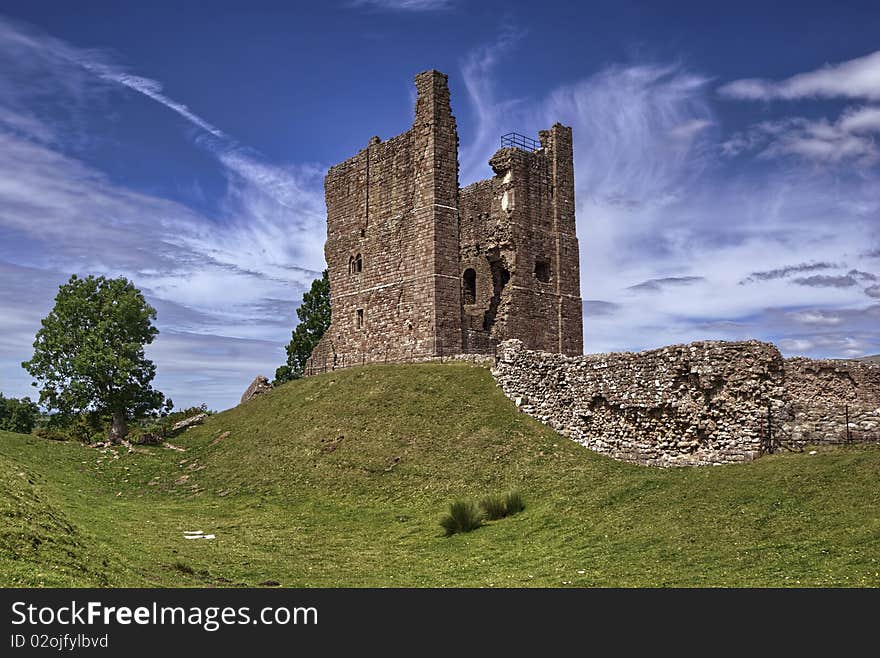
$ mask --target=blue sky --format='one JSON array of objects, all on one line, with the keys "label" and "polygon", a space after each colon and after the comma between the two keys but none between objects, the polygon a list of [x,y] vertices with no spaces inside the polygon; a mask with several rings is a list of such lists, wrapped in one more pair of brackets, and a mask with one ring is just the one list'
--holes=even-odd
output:
[{"label": "blue sky", "polygon": [[573,127],[586,351],[634,350],[699,339],[756,339],[774,341],[786,355],[849,357],[880,352],[880,11],[875,2],[820,3],[550,2],[543,3],[388,0],[328,2],[70,3],[7,0],[0,11],[0,391],[7,395],[34,394],[21,365],[60,284],[73,273],[130,277],[158,310],[159,336],[148,352],[158,365],[156,385],[180,405],[232,406],[255,374],[271,375],[282,360],[301,295],[323,267],[323,172],[365,146],[371,135],[388,138],[409,128],[413,110],[413,74],[432,67],[448,73],[459,130],[462,185],[491,175],[487,163],[504,131],[535,134],[557,120]]}]

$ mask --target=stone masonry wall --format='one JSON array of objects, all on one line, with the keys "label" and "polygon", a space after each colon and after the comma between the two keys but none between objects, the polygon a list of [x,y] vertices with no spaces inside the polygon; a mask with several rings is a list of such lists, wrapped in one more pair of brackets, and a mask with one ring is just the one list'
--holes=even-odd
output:
[{"label": "stone masonry wall", "polygon": [[414,124],[410,130],[384,142],[373,136],[367,147],[348,160],[329,169],[325,179],[328,233],[325,249],[331,295],[332,323],[307,364],[307,372],[372,362],[411,360],[436,354],[438,345],[450,344],[460,352],[460,282],[458,274],[458,231],[457,208],[458,176],[456,123],[451,111],[446,76],[436,71],[427,71],[416,76],[417,100]]},{"label": "stone masonry wall", "polygon": [[466,345],[473,348],[511,338],[521,339],[529,349],[570,354],[582,354],[582,311],[579,286],[579,249],[575,231],[573,170],[571,129],[557,124],[541,134],[541,147],[532,152],[517,148],[502,148],[489,160],[495,176],[463,188],[460,193],[461,237],[460,254],[463,291],[467,291],[469,274],[473,283],[469,294],[463,292],[463,323]]},{"label": "stone masonry wall", "polygon": [[524,411],[586,447],[620,460],[655,466],[680,466],[742,462],[752,460],[761,453],[766,430],[768,404],[778,408],[785,405],[784,362],[775,346],[757,341],[731,342],[705,341],[637,353],[598,354],[572,357],[526,350],[520,340],[502,342],[493,374],[502,390]]},{"label": "stone masonry wall", "polygon": [[[804,358],[785,359],[786,388],[790,403],[790,412],[783,417],[783,436],[793,441],[805,443],[838,443],[847,441],[880,440],[880,364],[851,360],[815,360]],[[847,414],[849,418],[849,435],[847,431]]]}]

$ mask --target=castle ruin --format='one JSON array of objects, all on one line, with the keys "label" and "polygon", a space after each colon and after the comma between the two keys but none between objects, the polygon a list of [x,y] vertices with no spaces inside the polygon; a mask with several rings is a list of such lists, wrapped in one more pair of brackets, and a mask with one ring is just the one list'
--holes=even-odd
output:
[{"label": "castle ruin", "polygon": [[539,134],[539,143],[518,136],[503,143],[489,162],[495,176],[460,189],[458,177],[458,135],[445,74],[432,70],[416,75],[417,98],[414,123],[409,130],[384,142],[374,136],[363,150],[329,170],[325,179],[327,238],[325,249],[331,296],[332,323],[307,363],[306,374],[364,363],[418,360],[466,354],[493,354],[499,341],[516,338],[529,349],[577,356],[583,352],[578,243],[575,228],[574,182],[571,128],[557,124]]},{"label": "castle ruin", "polygon": [[745,462],[780,446],[798,450],[809,444],[875,440],[880,432],[880,365],[859,362],[783,358],[775,346],[757,341],[702,341],[641,352],[583,355],[578,245],[576,237],[571,129],[557,124],[539,134],[539,143],[521,136],[505,139],[489,162],[495,176],[459,189],[457,129],[451,110],[446,75],[432,70],[416,75],[417,98],[414,125],[406,132],[383,142],[376,136],[355,156],[331,168],[326,176],[327,238],[325,249],[330,284],[332,323],[307,362],[306,375],[366,363],[411,361],[490,354],[495,381],[520,410],[593,450],[626,461],[655,466],[678,466]]}]

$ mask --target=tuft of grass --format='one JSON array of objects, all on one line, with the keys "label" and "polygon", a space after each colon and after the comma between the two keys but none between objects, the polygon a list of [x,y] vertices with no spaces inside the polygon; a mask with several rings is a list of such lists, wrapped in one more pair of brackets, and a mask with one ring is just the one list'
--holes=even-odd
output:
[{"label": "tuft of grass", "polygon": [[525,509],[525,504],[519,491],[512,491],[505,496],[504,503],[506,515],[510,516],[519,513]]},{"label": "tuft of grass", "polygon": [[174,569],[182,573],[189,575],[195,575],[195,569],[191,566],[181,561],[177,561],[172,565]]},{"label": "tuft of grass", "polygon": [[449,513],[441,519],[440,524],[444,529],[447,537],[460,532],[470,532],[482,526],[483,524],[483,517],[479,509],[472,501],[461,500],[455,502],[450,505]]},{"label": "tuft of grass", "polygon": [[498,520],[521,512],[525,507],[521,494],[517,491],[513,491],[503,495],[489,495],[485,496],[481,499],[479,504],[484,516],[485,520]]},{"label": "tuft of grass", "polygon": [[509,514],[507,508],[505,498],[499,495],[489,495],[481,498],[479,505],[484,515],[487,520],[498,520],[503,518]]}]

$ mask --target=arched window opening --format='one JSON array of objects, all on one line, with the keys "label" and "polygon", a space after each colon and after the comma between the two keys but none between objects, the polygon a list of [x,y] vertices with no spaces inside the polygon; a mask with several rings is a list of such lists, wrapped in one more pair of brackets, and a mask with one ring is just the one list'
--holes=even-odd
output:
[{"label": "arched window opening", "polygon": [[354,257],[350,255],[348,265],[348,270],[349,274],[353,274],[354,272]]},{"label": "arched window opening", "polygon": [[467,268],[462,275],[462,280],[463,290],[462,294],[463,298],[463,304],[468,305],[476,304],[476,271],[472,268]]},{"label": "arched window opening", "polygon": [[354,264],[354,272],[358,273],[362,272],[363,268],[363,262],[362,257],[360,253],[355,255]]},{"label": "arched window opening", "polygon": [[551,276],[551,267],[549,261],[541,259],[537,259],[535,263],[534,275],[537,280],[543,283],[547,283],[550,282]]}]

